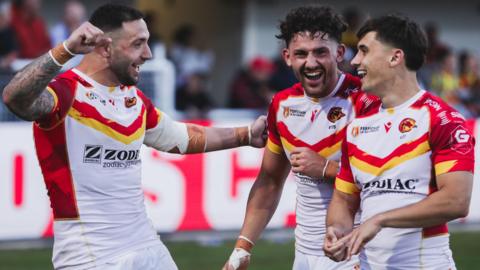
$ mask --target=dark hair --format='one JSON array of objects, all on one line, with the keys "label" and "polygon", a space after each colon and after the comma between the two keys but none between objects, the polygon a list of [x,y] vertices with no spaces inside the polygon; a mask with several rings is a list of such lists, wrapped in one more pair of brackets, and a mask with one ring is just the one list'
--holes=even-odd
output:
[{"label": "dark hair", "polygon": [[125,5],[115,4],[105,4],[96,9],[90,18],[89,22],[103,31],[106,32],[112,31],[122,27],[122,23],[141,19],[144,18],[144,14],[136,9]]},{"label": "dark hair", "polygon": [[357,36],[360,39],[368,33],[373,31],[376,32],[376,39],[383,42],[400,49],[404,51],[405,57],[406,67],[410,70],[416,71],[422,66],[425,61],[427,50],[427,40],[425,34],[417,23],[404,16],[395,14],[392,14],[368,20],[358,31]]},{"label": "dark hair", "polygon": [[281,21],[279,27],[281,33],[275,36],[279,39],[283,39],[288,47],[289,43],[296,33],[309,31],[312,35],[319,32],[327,33],[330,38],[340,42],[342,33],[347,30],[347,25],[340,15],[335,12],[331,7],[325,6],[303,6],[292,10],[288,13],[284,21]]}]

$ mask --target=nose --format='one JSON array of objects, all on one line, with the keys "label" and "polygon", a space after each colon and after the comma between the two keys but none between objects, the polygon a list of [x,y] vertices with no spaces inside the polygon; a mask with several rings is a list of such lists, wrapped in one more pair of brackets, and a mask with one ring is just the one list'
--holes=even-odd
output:
[{"label": "nose", "polygon": [[143,49],[142,58],[145,58],[143,59],[148,60],[152,58],[153,56],[150,48],[147,43],[144,50]]},{"label": "nose", "polygon": [[311,53],[309,53],[306,58],[305,67],[308,68],[316,68],[318,66],[318,62],[316,57]]},{"label": "nose", "polygon": [[361,66],[360,65],[361,60],[360,57],[360,52],[357,52],[357,53],[353,59],[351,60],[350,64],[355,67]]}]

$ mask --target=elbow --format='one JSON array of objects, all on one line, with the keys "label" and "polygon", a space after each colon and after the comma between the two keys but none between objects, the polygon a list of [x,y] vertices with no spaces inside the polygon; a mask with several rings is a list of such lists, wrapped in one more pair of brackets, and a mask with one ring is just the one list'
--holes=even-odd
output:
[{"label": "elbow", "polygon": [[469,212],[470,205],[470,201],[469,199],[467,200],[458,200],[454,202],[452,202],[453,206],[453,208],[451,212],[451,219],[463,218],[467,216],[468,216]]},{"label": "elbow", "polygon": [[6,86],[3,90],[2,95],[2,99],[4,104],[8,107],[10,107],[10,105],[12,100],[11,95],[8,94],[8,90]]}]

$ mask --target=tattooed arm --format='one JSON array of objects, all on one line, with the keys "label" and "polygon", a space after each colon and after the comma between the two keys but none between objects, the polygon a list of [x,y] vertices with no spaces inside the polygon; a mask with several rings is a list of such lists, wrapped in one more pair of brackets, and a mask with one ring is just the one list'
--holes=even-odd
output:
[{"label": "tattooed arm", "polygon": [[34,61],[17,73],[4,89],[3,94],[3,99],[5,103],[13,113],[24,120],[33,121],[41,118],[49,113],[53,109],[54,103],[54,97],[47,91],[45,89],[51,79],[57,75],[61,67],[55,64],[51,56],[47,53]]},{"label": "tattooed arm", "polygon": [[[4,102],[14,114],[25,120],[34,121],[42,118],[52,111],[55,104],[54,98],[46,88],[49,83],[59,72],[61,68],[60,64],[64,64],[71,56],[65,56],[66,50],[61,43],[51,51],[55,59],[48,53],[38,58],[17,73],[4,89],[3,94],[3,98]],[[78,54],[84,54],[92,52],[95,47],[101,45],[111,42],[110,38],[106,37],[102,31],[88,22],[85,22],[70,35],[65,44],[68,44],[68,51]],[[60,62],[58,65],[55,61]]]}]

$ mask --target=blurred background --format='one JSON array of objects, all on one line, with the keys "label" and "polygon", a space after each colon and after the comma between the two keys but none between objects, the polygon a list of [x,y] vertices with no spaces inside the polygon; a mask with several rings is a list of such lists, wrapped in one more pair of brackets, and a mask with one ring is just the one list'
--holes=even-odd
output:
[{"label": "blurred background", "polygon": [[[248,123],[258,115],[265,113],[272,95],[297,81],[279,54],[285,45],[276,39],[279,23],[290,9],[303,4],[328,4],[342,14],[351,27],[342,38],[348,49],[346,59],[340,66],[344,72],[356,73],[348,63],[356,51],[356,30],[368,17],[393,12],[400,12],[414,19],[422,25],[429,38],[429,48],[426,65],[418,73],[421,86],[440,96],[470,120],[469,125],[477,136],[477,118],[480,113],[480,1],[457,0],[453,3],[445,1],[342,1],[256,0],[139,0],[122,2],[144,11],[151,35],[150,44],[154,58],[142,66],[139,86],[163,111],[177,119],[209,125],[234,125]],[[219,269],[231,251],[233,243],[242,223],[248,193],[260,166],[262,150],[242,148],[234,150],[186,157],[168,155],[144,148],[142,153],[143,173],[147,208],[152,219],[181,269]],[[5,142],[0,153],[0,269],[50,269],[52,221],[48,200],[34,150],[30,123],[21,122],[0,103],[0,138]],[[97,6],[111,1],[97,0],[68,1],[48,0],[0,0],[0,92],[16,71],[67,38],[73,29],[87,19]],[[295,224],[295,185],[290,178],[286,184],[280,205],[262,241],[254,252],[252,269],[290,269],[293,261],[293,228]],[[480,259],[476,253],[480,248],[480,184],[476,180],[470,215],[451,224],[453,252],[459,269],[480,269]],[[64,69],[74,67],[81,59],[78,55]]]}]

